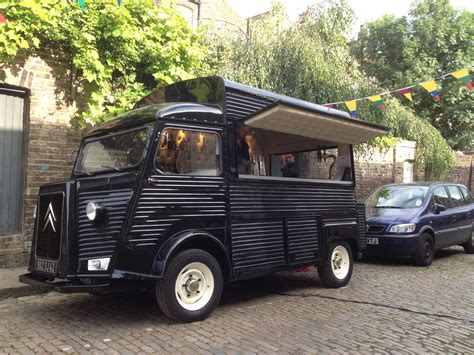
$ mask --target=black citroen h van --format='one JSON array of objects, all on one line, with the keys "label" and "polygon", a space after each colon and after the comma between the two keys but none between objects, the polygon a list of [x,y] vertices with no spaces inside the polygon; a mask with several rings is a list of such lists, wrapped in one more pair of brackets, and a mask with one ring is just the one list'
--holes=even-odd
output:
[{"label": "black citroen h van", "polygon": [[385,127],[353,119],[344,112],[239,84],[215,76],[180,82],[154,92],[140,101],[135,109],[97,126],[82,140],[71,178],[65,182],[44,185],[39,190],[29,273],[20,277],[21,282],[65,292],[82,292],[99,293],[141,285],[154,285],[159,306],[166,315],[179,321],[190,322],[206,318],[218,304],[225,283],[308,266],[316,266],[322,282],[329,287],[345,286],[351,277],[354,258],[359,257],[366,244],[364,206],[356,204],[353,153],[352,145],[364,142],[386,133]]}]

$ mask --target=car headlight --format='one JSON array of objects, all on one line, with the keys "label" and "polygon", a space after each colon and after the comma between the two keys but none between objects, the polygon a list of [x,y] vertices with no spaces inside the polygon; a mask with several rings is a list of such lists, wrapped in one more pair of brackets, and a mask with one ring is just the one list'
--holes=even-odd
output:
[{"label": "car headlight", "polygon": [[389,232],[394,233],[410,233],[416,230],[416,224],[411,223],[409,224],[403,224],[395,225],[390,228]]},{"label": "car headlight", "polygon": [[86,214],[89,220],[92,221],[93,221],[104,212],[104,207],[103,207],[99,204],[95,202],[92,201],[88,203],[86,207]]}]

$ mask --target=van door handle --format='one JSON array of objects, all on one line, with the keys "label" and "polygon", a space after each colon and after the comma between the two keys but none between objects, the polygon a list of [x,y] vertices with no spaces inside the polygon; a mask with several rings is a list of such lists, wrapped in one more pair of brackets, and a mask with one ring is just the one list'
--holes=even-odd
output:
[{"label": "van door handle", "polygon": [[471,212],[467,212],[467,218],[471,218]]},{"label": "van door handle", "polygon": [[149,177],[147,180],[150,185],[154,183],[158,183],[159,181],[159,180],[152,177]]}]

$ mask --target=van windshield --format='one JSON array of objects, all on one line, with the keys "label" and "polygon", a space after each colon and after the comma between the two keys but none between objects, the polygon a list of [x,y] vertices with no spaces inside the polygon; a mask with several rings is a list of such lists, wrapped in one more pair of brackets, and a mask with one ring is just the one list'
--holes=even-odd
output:
[{"label": "van windshield", "polygon": [[422,206],[429,188],[428,186],[386,186],[377,190],[366,199],[366,207],[371,208],[418,208]]},{"label": "van windshield", "polygon": [[85,174],[89,175],[100,172],[113,171],[120,171],[127,168],[135,166],[140,162],[144,155],[145,147],[149,136],[150,126],[108,135],[100,138],[88,141],[82,146],[75,169],[76,175]]}]

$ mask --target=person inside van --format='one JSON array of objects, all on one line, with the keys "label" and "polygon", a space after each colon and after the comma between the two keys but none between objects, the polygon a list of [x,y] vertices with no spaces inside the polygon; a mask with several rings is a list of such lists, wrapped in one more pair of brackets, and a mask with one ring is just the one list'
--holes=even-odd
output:
[{"label": "person inside van", "polygon": [[237,152],[238,162],[237,160],[238,168],[238,174],[249,174],[248,166],[250,158],[250,150],[249,146],[246,141],[246,136],[248,135],[249,131],[248,127],[242,125],[237,128],[236,142],[237,148]]},{"label": "person inside van", "polygon": [[294,155],[292,154],[287,154],[285,155],[284,156],[284,160],[285,166],[281,169],[282,175],[282,177],[289,177],[298,178],[300,175],[300,170],[298,165],[296,164]]}]

